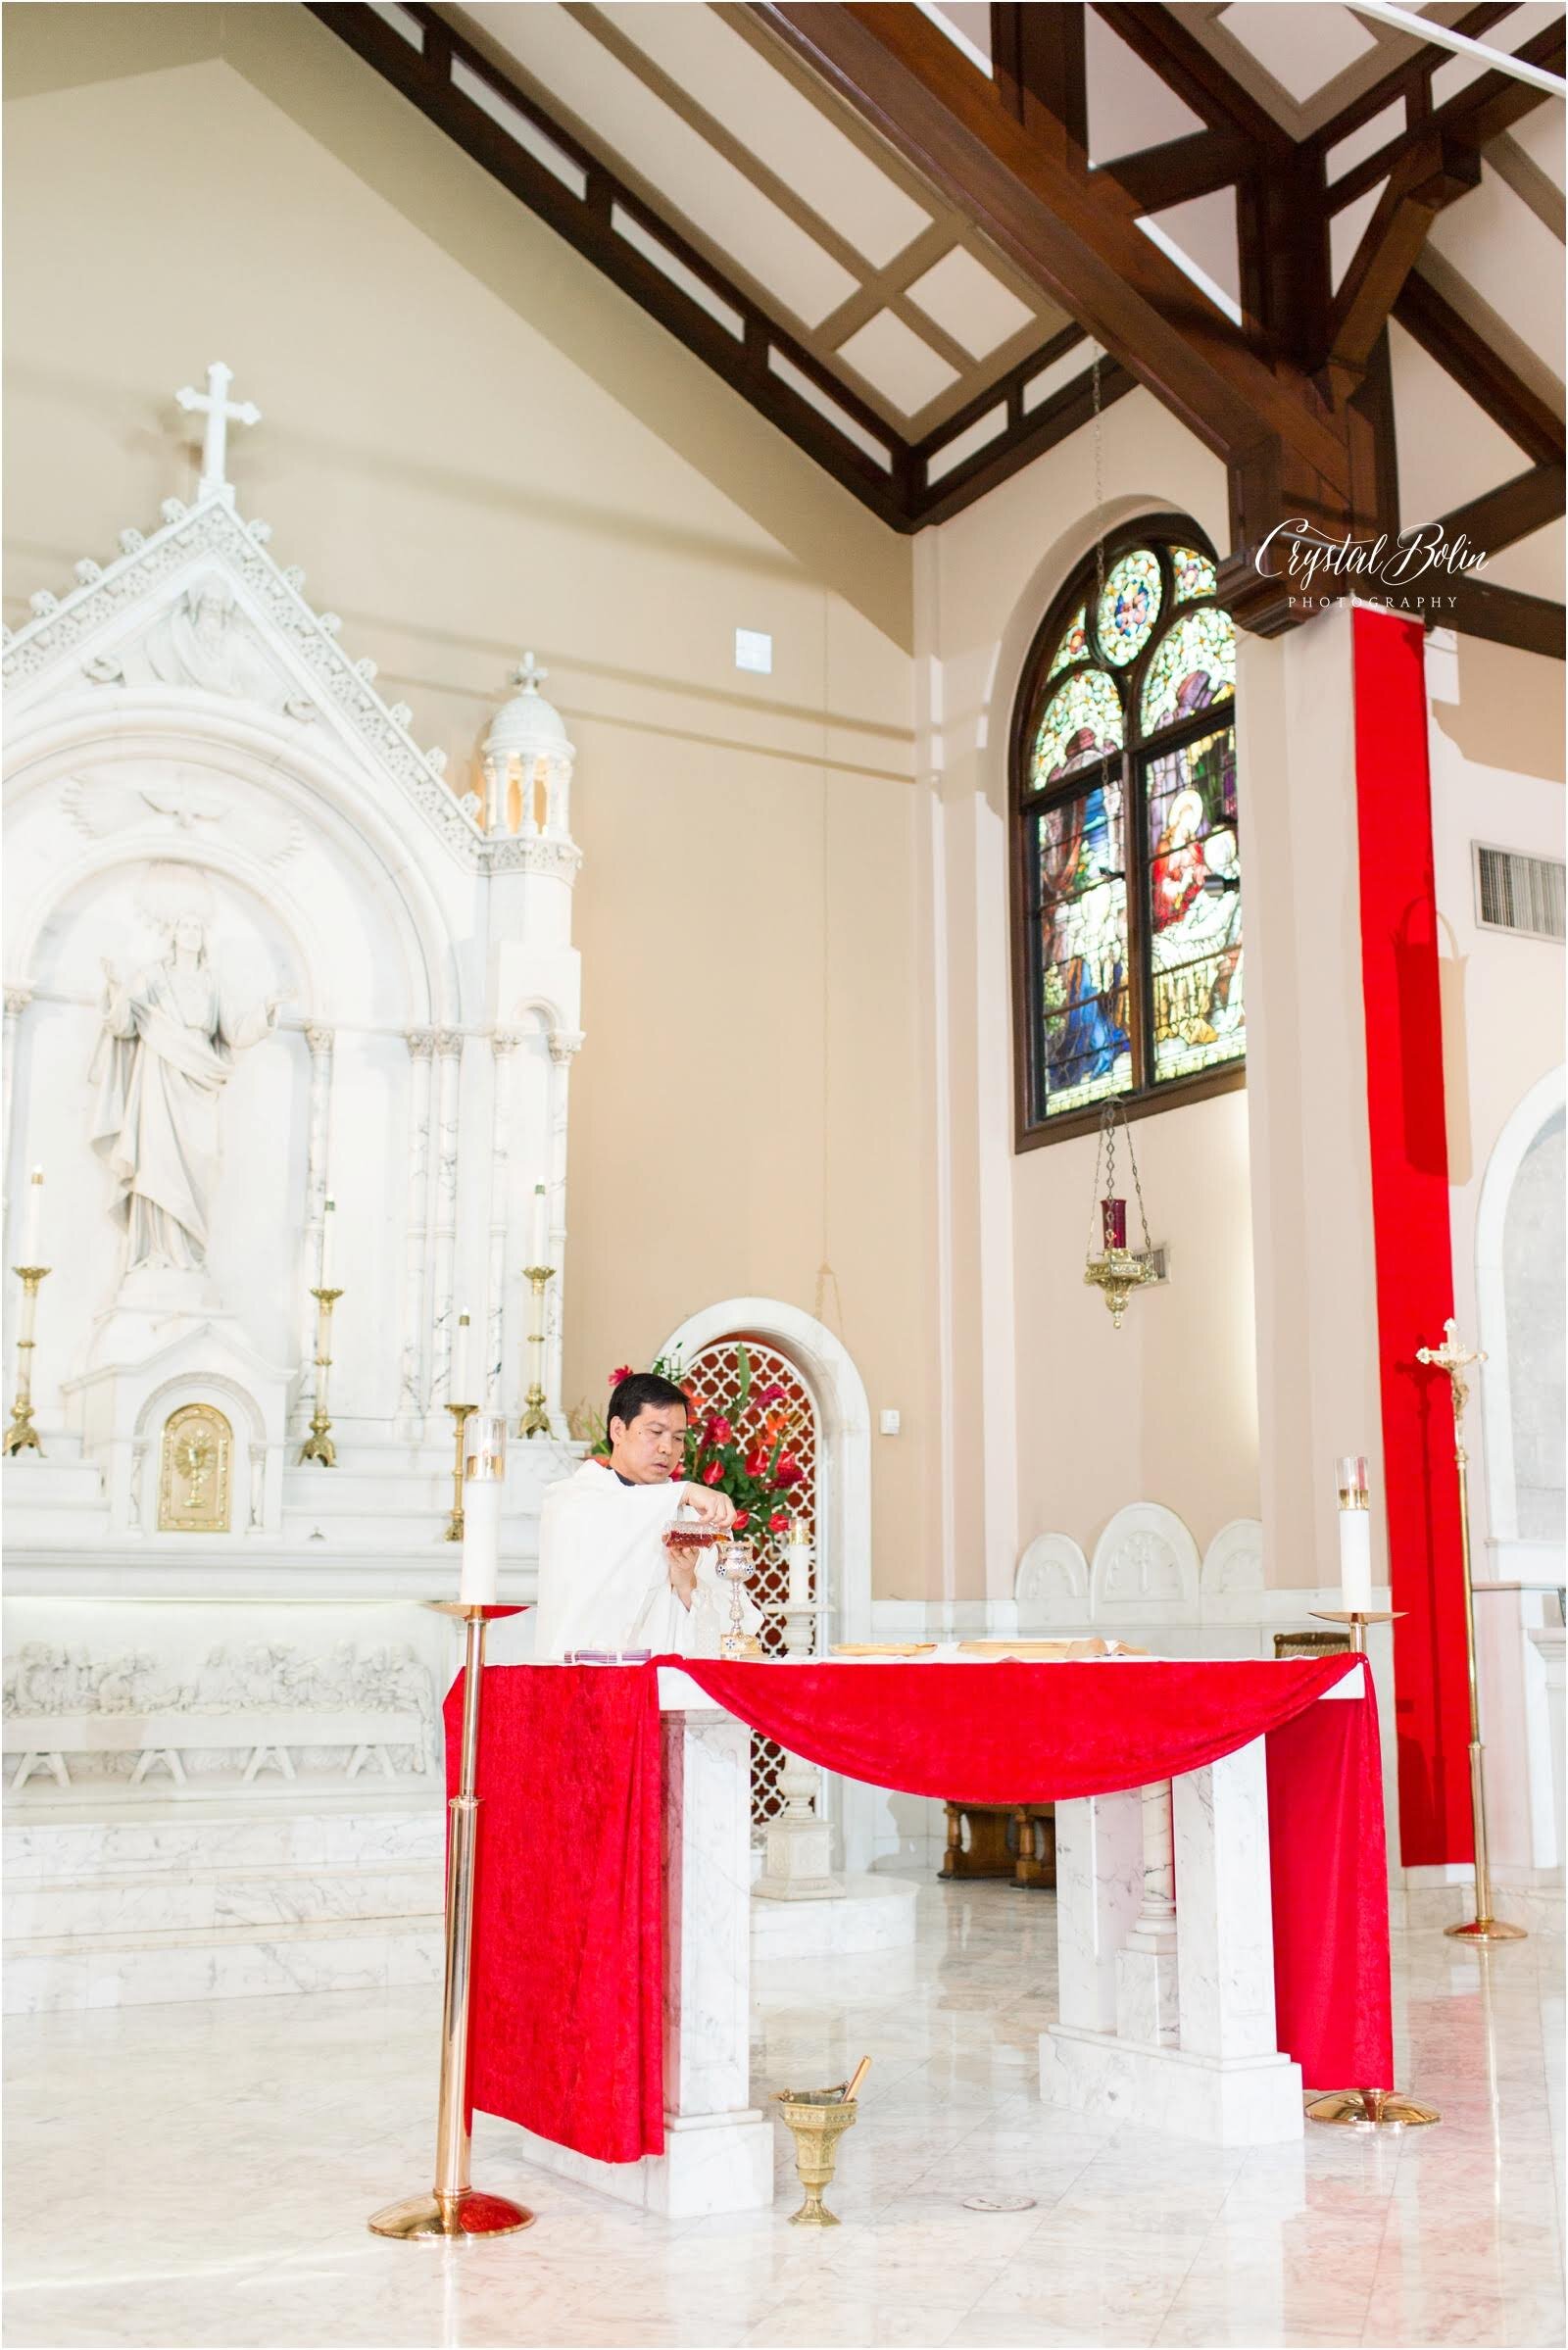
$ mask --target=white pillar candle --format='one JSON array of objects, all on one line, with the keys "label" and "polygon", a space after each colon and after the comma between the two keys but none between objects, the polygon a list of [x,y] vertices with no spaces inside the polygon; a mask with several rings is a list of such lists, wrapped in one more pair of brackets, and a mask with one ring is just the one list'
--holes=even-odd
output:
[{"label": "white pillar candle", "polygon": [[475,1400],[471,1388],[472,1375],[470,1315],[463,1310],[458,1318],[451,1376],[451,1402],[466,1403]]},{"label": "white pillar candle", "polygon": [[325,1290],[333,1286],[331,1277],[333,1249],[332,1246],[335,1223],[335,1201],[328,1197],[323,1204],[318,1288]]},{"label": "white pillar candle", "polygon": [[785,1553],[787,1565],[787,1603],[792,1606],[805,1606],[810,1602],[810,1570],[812,1558],[811,1545],[803,1539],[794,1538],[787,1545]]},{"label": "white pillar candle", "polygon": [[536,1268],[545,1268],[550,1261],[547,1254],[548,1243],[547,1194],[544,1184],[537,1184],[534,1194],[530,1264]]},{"label": "white pillar candle", "polygon": [[1371,1566],[1370,1514],[1365,1458],[1346,1455],[1336,1462],[1339,1506],[1342,1604],[1347,1613],[1371,1613]]},{"label": "white pillar candle", "polygon": [[505,1467],[506,1422],[500,1414],[474,1412],[466,1425],[464,1482],[464,1528],[460,1580],[460,1601],[465,1605],[489,1606],[497,1603],[499,1584],[499,1548]]},{"label": "white pillar candle", "polygon": [[42,1266],[41,1246],[41,1224],[44,1176],[42,1166],[34,1166],[27,1187],[20,1264],[29,1269]]}]

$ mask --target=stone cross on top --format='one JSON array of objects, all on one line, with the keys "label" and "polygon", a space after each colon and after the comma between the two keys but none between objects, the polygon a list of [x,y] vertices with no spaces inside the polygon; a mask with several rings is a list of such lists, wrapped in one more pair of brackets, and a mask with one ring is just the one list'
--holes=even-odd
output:
[{"label": "stone cross on top", "polygon": [[234,493],[225,475],[226,430],[229,421],[250,425],[261,421],[261,411],[251,402],[229,402],[226,395],[233,378],[232,371],[224,363],[212,363],[207,370],[208,388],[204,394],[187,385],[174,395],[183,410],[201,413],[206,417],[201,475],[198,487],[199,501],[218,494],[232,506]]},{"label": "stone cross on top", "polygon": [[522,661],[512,670],[512,681],[521,686],[525,693],[537,694],[539,685],[549,676],[549,671],[537,663],[534,653],[530,650],[525,652]]}]

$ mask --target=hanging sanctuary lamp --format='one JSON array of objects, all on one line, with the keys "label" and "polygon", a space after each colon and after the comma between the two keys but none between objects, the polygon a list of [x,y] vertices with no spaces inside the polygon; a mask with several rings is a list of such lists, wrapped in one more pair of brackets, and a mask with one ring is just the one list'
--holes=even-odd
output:
[{"label": "hanging sanctuary lamp", "polygon": [[[1102,1112],[1095,1176],[1090,1248],[1083,1281],[1101,1291],[1119,1330],[1129,1296],[1155,1276],[1138,1167],[1125,1114],[1118,1105],[1107,1102]],[[1118,1119],[1122,1127],[1143,1234],[1143,1251],[1134,1253],[1127,1248],[1127,1202],[1116,1191],[1115,1148]],[[1095,1215],[1098,1210],[1100,1249],[1095,1249]]]}]

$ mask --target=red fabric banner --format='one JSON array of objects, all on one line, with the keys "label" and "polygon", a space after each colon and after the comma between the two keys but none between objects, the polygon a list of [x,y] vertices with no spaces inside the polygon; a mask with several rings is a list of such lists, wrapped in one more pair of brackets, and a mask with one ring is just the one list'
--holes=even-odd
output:
[{"label": "red fabric banner", "polygon": [[[483,1675],[476,1785],[479,1792],[472,1954],[469,2104],[609,2162],[627,2162],[662,2149],[662,1912],[661,1738],[657,1676],[650,1670],[551,1667],[488,1667]],[[458,1787],[464,1679],[460,1673],[445,1702],[449,1789]]]},{"label": "red fabric banner", "polygon": [[1419,1346],[1440,1344],[1453,1303],[1448,1174],[1422,625],[1392,614],[1354,609],[1352,630],[1362,958],[1382,1431],[1393,1606],[1405,1612],[1393,1626],[1401,1857],[1407,1866],[1467,1861],[1473,1857],[1468,1767],[1468,1689],[1457,1486],[1448,1382],[1413,1359]]},{"label": "red fabric banner", "polygon": [[[1061,1799],[1141,1785],[1200,1768],[1262,1735],[1268,1741],[1278,2044],[1299,2062],[1308,2087],[1392,2086],[1387,1882],[1375,1696],[1363,1660],[1344,1656],[1276,1662],[816,1666],[666,1659],[739,1719],[824,1767],[900,1791],[972,1802]],[[593,2157],[621,2162],[662,2150],[661,1743],[656,1668],[490,1667],[481,1713],[470,2094],[473,2104]],[[447,1699],[449,1779],[456,1784],[462,1679]],[[1361,1675],[1363,1701],[1318,1702],[1348,1672]]]}]

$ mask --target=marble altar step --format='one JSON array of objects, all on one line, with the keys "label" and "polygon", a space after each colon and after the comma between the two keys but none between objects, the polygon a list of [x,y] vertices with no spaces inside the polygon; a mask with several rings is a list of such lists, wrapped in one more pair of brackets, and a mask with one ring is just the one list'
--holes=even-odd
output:
[{"label": "marble altar step", "polygon": [[25,1818],[6,1827],[4,2005],[11,2013],[432,1983],[441,1973],[444,1808],[436,1799],[255,1811],[237,1799],[172,1811],[153,1802],[110,1818]]}]

